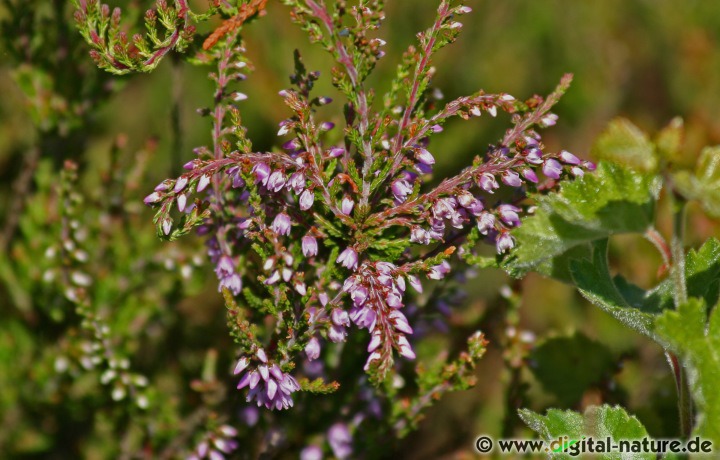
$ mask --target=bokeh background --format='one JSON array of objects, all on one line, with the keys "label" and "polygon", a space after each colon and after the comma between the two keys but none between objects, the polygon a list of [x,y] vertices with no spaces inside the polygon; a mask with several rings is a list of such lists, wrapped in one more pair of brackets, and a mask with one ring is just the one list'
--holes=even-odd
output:
[{"label": "bokeh background", "polygon": [[[463,18],[463,32],[456,44],[440,52],[434,63],[438,70],[434,84],[447,100],[479,90],[507,92],[519,98],[549,93],[566,71],[576,75],[572,86],[555,110],[561,116],[557,126],[546,131],[545,140],[550,149],[563,148],[590,159],[594,140],[612,118],[623,115],[652,134],[676,116],[683,117],[687,130],[685,152],[690,160],[702,146],[720,144],[720,2],[705,0],[614,0],[592,1],[560,0],[490,0],[467,2],[475,10]],[[5,24],[0,59],[0,216],[5,227],[16,218],[13,187],[29,155],[52,158],[57,167],[68,157],[79,161],[87,170],[106,167],[111,146],[120,140],[130,152],[154,142],[151,164],[152,180],[140,185],[148,191],[193,156],[192,148],[210,142],[210,123],[195,112],[210,103],[213,90],[205,68],[192,66],[171,56],[153,74],[109,77],[89,66],[79,74],[63,71],[81,59],[90,60],[85,53],[71,54],[34,44],[18,24]],[[677,432],[674,385],[662,351],[590,305],[568,286],[531,275],[524,283],[518,328],[531,334],[538,345],[549,338],[567,337],[565,353],[531,354],[530,365],[521,370],[533,408],[540,410],[549,405],[575,409],[596,402],[622,403],[640,418],[653,436],[673,437]],[[505,395],[509,377],[500,343],[508,339],[502,318],[486,314],[498,300],[498,286],[512,282],[503,274],[486,269],[469,283],[467,300],[454,311],[450,322],[460,328],[479,322],[491,340],[490,350],[477,370],[481,382],[475,389],[450,395],[430,411],[419,432],[404,441],[406,458],[436,458],[461,452],[471,457],[473,440],[480,432],[499,436],[503,429]],[[290,23],[287,8],[271,0],[266,17],[247,26],[243,37],[255,71],[241,88],[250,98],[241,104],[243,118],[257,150],[272,148],[278,123],[289,114],[276,92],[288,84],[293,50],[299,48],[309,69],[322,69],[319,92],[337,99],[341,98],[329,83],[330,58],[320,49],[309,44],[302,31]],[[382,95],[404,49],[415,41],[414,34],[432,23],[436,0],[389,0],[387,6],[387,22],[378,35],[387,41],[386,54],[369,83]],[[433,144],[439,178],[457,171],[501,136],[509,120],[501,115],[496,119],[453,120]],[[640,238],[617,238],[610,253],[616,269],[646,288],[657,282],[660,260],[651,245]],[[185,321],[205,322],[214,315],[223,315],[221,299],[215,294],[211,275],[206,289],[179,305]],[[572,388],[549,391],[532,372],[533,359],[552,366],[558,382],[569,381],[590,373],[591,389],[575,395]],[[78,83],[115,92],[81,127],[76,120],[83,117],[82,95],[66,93]],[[46,1],[48,21],[60,14],[67,24],[48,23],[49,44],[77,41],[68,10],[53,10],[63,2]],[[718,232],[714,223],[691,211],[688,245]],[[52,61],[58,70],[42,80],[27,70],[40,58]],[[0,311],[11,316],[14,306],[7,288],[0,283]],[[607,359],[587,364],[582,347],[600,347]],[[339,122],[338,104],[325,112]],[[634,256],[620,264],[616,255],[633,252]],[[21,41],[35,52],[17,53]],[[34,14],[35,27],[42,26],[43,14]],[[146,232],[154,232],[149,211]],[[0,7],[0,19],[9,14]]]}]

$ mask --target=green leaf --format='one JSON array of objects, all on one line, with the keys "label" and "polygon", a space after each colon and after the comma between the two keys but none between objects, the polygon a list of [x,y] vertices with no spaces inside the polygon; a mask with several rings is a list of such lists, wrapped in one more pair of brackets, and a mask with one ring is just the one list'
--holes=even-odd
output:
[{"label": "green leaf", "polygon": [[720,315],[715,309],[708,320],[705,303],[700,299],[691,299],[676,310],[668,310],[656,320],[656,331],[667,343],[670,349],[679,355],[688,370],[688,376],[694,399],[698,411],[695,428],[693,434],[712,441],[716,446],[720,444],[720,393],[717,386],[720,381]]},{"label": "green leaf", "polygon": [[694,174],[687,171],[680,171],[673,176],[674,183],[678,191],[687,199],[699,201],[709,216],[716,218],[720,218],[720,146],[707,147],[702,150],[699,161]]},{"label": "green leaf", "polygon": [[544,389],[557,397],[561,405],[570,406],[578,403],[583,394],[591,385],[599,383],[606,377],[614,373],[616,361],[611,351],[603,345],[590,339],[578,331],[574,336],[550,338],[534,349],[530,355],[531,369],[536,378],[540,381]]},{"label": "green leaf", "polygon": [[592,149],[592,153],[595,158],[626,166],[640,172],[651,173],[657,171],[658,163],[654,145],[646,135],[636,126],[628,120],[623,118],[617,118],[610,122],[606,129],[597,139]]},{"label": "green leaf", "polygon": [[684,126],[683,119],[679,117],[674,117],[670,123],[659,132],[656,138],[657,151],[659,155],[668,161],[675,163],[683,162],[682,148],[684,133]]},{"label": "green leaf", "polygon": [[654,221],[655,204],[661,185],[660,177],[640,173],[609,163],[600,163],[596,172],[562,186],[559,192],[537,197],[538,207],[535,215],[526,218],[521,226],[512,232],[518,245],[503,262],[503,268],[516,278],[532,270],[570,282],[568,261],[574,258],[588,258],[590,253],[589,243],[619,233],[643,233]]},{"label": "green leaf", "polygon": [[609,269],[607,257],[608,240],[602,240],[592,244],[592,258],[575,260],[570,263],[572,278],[580,293],[589,301],[614,317],[627,326],[655,340],[658,340],[653,331],[654,316],[662,311],[660,305],[646,301],[647,294],[640,288],[633,285],[619,276],[612,278]]},{"label": "green leaf", "polygon": [[[591,437],[597,440],[603,440],[609,437],[615,445],[620,440],[635,440],[649,437],[647,431],[636,417],[628,415],[624,409],[618,406],[614,407],[604,405],[602,406],[589,406],[583,414],[572,411],[564,411],[551,408],[544,416],[523,408],[519,412],[520,417],[531,429],[539,434],[541,438],[550,443],[550,447],[553,451],[562,449],[561,442],[551,443],[567,435],[566,445],[578,441],[561,453],[550,453],[548,458],[559,459],[578,458],[573,449],[578,449],[584,437]],[[623,453],[600,453],[592,458],[603,459],[631,459],[636,460],[640,459],[655,460],[655,454]]]}]

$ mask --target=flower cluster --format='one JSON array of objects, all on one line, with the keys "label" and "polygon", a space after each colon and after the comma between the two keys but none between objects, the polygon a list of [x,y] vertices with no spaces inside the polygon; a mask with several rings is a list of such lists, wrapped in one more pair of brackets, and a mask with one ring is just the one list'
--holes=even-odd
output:
[{"label": "flower cluster", "polygon": [[[337,28],[346,13],[358,24],[350,30],[350,37],[366,36],[378,27],[384,16],[379,3],[372,8],[328,9],[322,2],[285,0],[293,9],[293,17],[334,55],[343,68],[333,71],[333,84],[346,99],[342,140],[334,128],[340,120],[316,120],[316,108],[333,103],[331,97],[311,95],[320,72],[309,72],[296,52],[292,87],[281,90],[278,97],[290,108],[291,116],[279,122],[280,149],[268,152],[254,151],[242,125],[238,103],[247,97],[232,87],[238,69],[250,68],[234,33],[199,60],[218,65],[211,76],[218,86],[215,108],[201,111],[212,116],[214,147],[196,149],[198,157],[186,164],[187,173],[164,181],[144,201],[157,208],[158,234],[171,240],[195,227],[208,238],[208,248],[222,291],[248,308],[231,312],[230,328],[243,351],[234,373],[241,374],[238,388],[248,388],[247,400],[275,410],[293,406],[293,394],[305,386],[292,376],[298,360],[317,362],[324,350],[333,350],[333,344],[348,340],[353,325],[369,332],[365,370],[377,384],[403,365],[394,361],[394,353],[413,361],[412,327],[403,307],[414,296],[406,291],[406,283],[422,293],[421,277],[436,281],[447,277],[458,255],[470,261],[482,250],[474,243],[483,240],[495,246],[499,258],[515,246],[511,230],[520,225],[522,214],[532,211],[529,194],[553,189],[558,181],[582,175],[595,167],[566,151],[546,152],[537,129],[554,125],[558,117],[549,111],[570,83],[568,75],[548,98],[534,97],[524,102],[506,94],[479,93],[448,102],[444,107],[433,109],[430,82],[434,72],[429,63],[433,53],[455,39],[462,25],[457,19],[471,9],[442,0],[434,25],[420,36],[419,46],[409,49],[384,108],[374,112],[364,81],[376,61],[384,56],[382,39],[351,40]],[[477,156],[470,167],[430,188],[429,180],[435,164],[430,138],[443,132],[443,124],[452,117],[468,119],[509,112],[513,125],[501,140]],[[322,364],[316,365],[317,375],[328,378]],[[251,320],[272,317],[272,323]]]},{"label": "flower cluster", "polygon": [[238,449],[239,445],[235,439],[238,434],[237,430],[233,427],[229,425],[221,425],[214,430],[206,434],[203,438],[197,445],[193,452],[187,456],[187,460],[200,460],[204,459],[215,460],[224,460],[226,455],[231,454]]}]

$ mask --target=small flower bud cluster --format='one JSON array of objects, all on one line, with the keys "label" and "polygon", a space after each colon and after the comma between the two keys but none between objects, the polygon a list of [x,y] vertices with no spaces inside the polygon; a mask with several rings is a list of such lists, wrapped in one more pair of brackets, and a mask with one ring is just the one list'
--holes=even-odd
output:
[{"label": "small flower bud cluster", "polygon": [[251,360],[244,356],[240,358],[234,370],[234,374],[242,374],[237,389],[248,388],[247,402],[255,401],[258,406],[264,406],[269,409],[286,409],[293,406],[292,394],[300,389],[298,382],[290,375],[283,372],[277,364],[269,362],[266,352],[261,348],[255,352],[255,361],[257,365],[250,370]]},{"label": "small flower bud cluster", "polygon": [[193,452],[186,458],[189,460],[201,460],[205,459],[212,460],[223,460],[238,449],[239,444],[235,439],[238,434],[237,430],[233,427],[229,425],[221,425],[211,432],[206,434],[203,438],[197,445]]}]

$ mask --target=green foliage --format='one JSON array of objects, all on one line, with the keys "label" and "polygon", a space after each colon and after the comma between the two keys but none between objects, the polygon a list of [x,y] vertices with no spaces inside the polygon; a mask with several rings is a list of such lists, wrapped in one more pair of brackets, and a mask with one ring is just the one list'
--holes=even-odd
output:
[{"label": "green foliage", "polygon": [[699,161],[695,169],[694,173],[687,171],[681,171],[674,175],[673,179],[678,190],[684,197],[690,200],[698,200],[702,205],[704,210],[711,216],[716,218],[720,218],[720,146],[707,147],[702,150]]},{"label": "green foliage", "polygon": [[531,364],[530,368],[545,390],[553,394],[562,406],[570,406],[578,402],[587,389],[610,377],[616,371],[616,360],[610,350],[600,343],[590,339],[582,333],[577,332],[573,335],[568,337],[554,337],[546,340],[533,349],[529,356]]},{"label": "green foliage", "polygon": [[655,147],[646,134],[625,118],[618,118],[613,120],[595,142],[592,150],[593,156],[599,160],[626,166],[634,170],[646,173],[653,173],[657,171],[658,163]]},{"label": "green foliage", "polygon": [[[645,428],[636,417],[628,415],[622,407],[602,406],[590,406],[582,414],[572,411],[564,411],[556,409],[550,409],[544,416],[528,410],[520,410],[519,414],[523,421],[543,439],[550,442],[564,436],[569,436],[569,442],[580,441],[585,437],[592,437],[596,439],[604,439],[608,437],[615,443],[620,440],[634,440],[649,437]],[[626,459],[641,459],[652,460],[656,458],[655,454],[629,453],[621,454],[616,453],[597,454],[596,458],[607,460]],[[568,453],[559,452],[548,454],[551,459],[569,459],[577,456]],[[571,452],[568,448],[565,452]]]},{"label": "green foliage", "polygon": [[670,349],[681,356],[689,369],[688,375],[693,395],[698,411],[695,428],[693,434],[712,441],[716,447],[720,441],[720,394],[717,390],[720,379],[720,314],[716,308],[708,317],[705,303],[699,299],[691,299],[674,311],[669,310],[656,320],[657,333],[667,342]]},{"label": "green foliage", "polygon": [[661,182],[658,177],[641,174],[611,163],[600,163],[595,173],[563,185],[558,193],[537,197],[538,206],[535,214],[524,220],[523,225],[512,232],[517,242],[517,249],[503,261],[503,268],[514,276],[519,277],[532,270],[566,281],[570,281],[568,261],[574,258],[587,257],[590,253],[590,243],[620,233],[642,233],[653,225],[655,210],[655,202],[659,194]]}]

